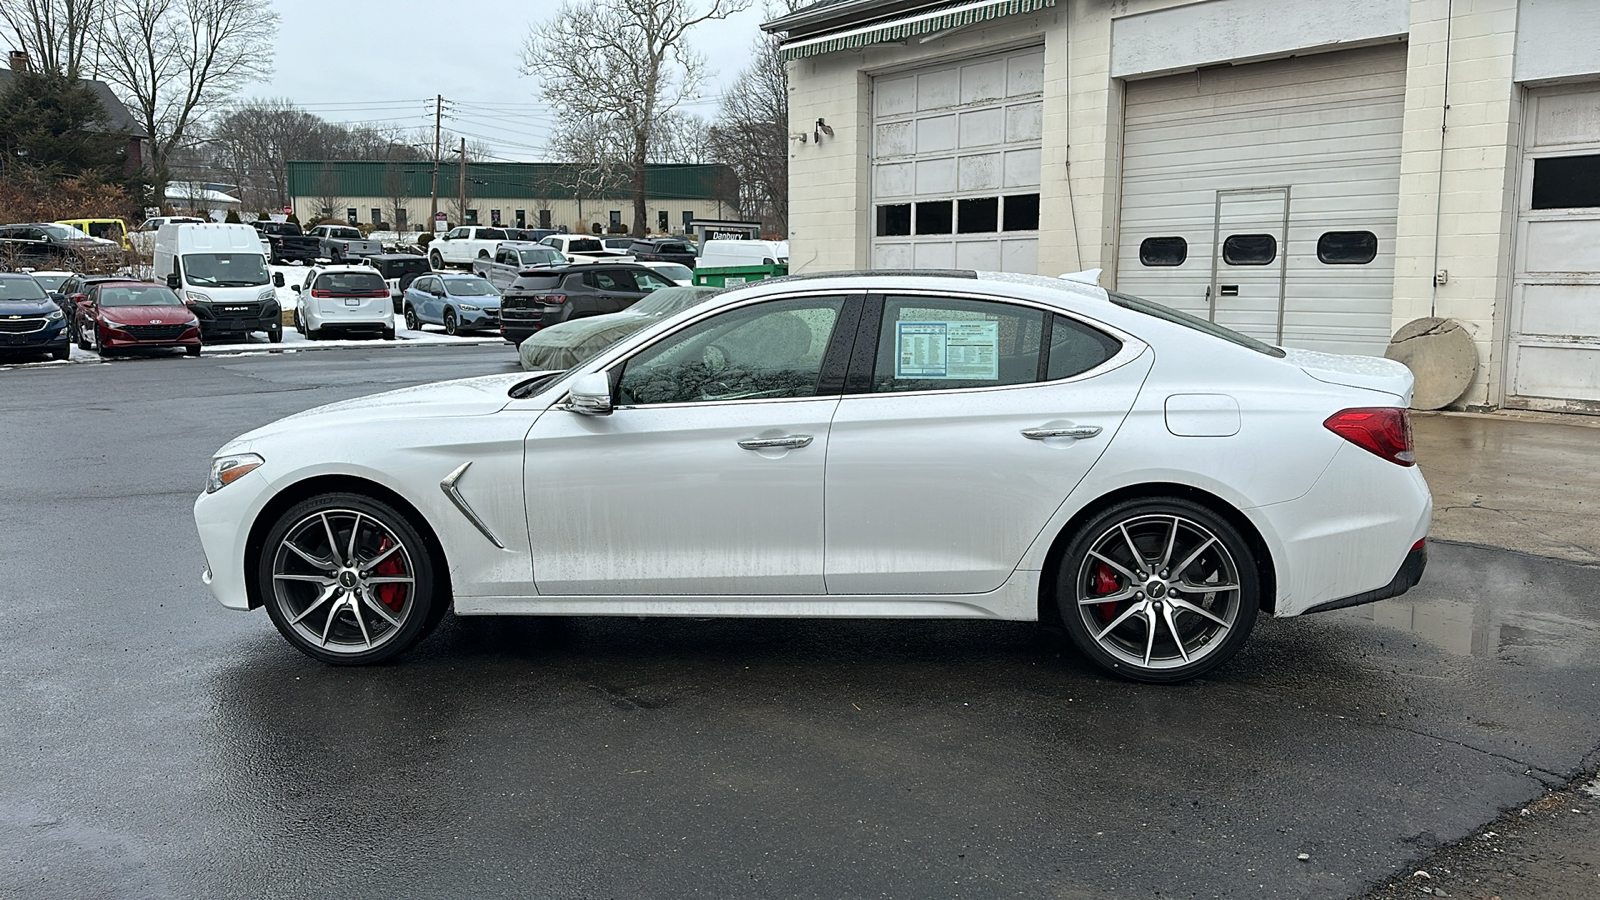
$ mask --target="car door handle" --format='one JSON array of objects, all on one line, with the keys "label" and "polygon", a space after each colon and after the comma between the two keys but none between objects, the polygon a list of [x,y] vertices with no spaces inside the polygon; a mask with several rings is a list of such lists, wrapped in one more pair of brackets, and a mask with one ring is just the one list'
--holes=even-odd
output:
[{"label": "car door handle", "polygon": [[782,437],[766,438],[754,438],[737,441],[740,447],[749,450],[778,449],[793,449],[804,448],[812,443],[813,437],[809,435],[787,435]]},{"label": "car door handle", "polygon": [[1021,434],[1025,437],[1032,440],[1043,440],[1051,438],[1069,438],[1082,439],[1093,438],[1102,432],[1101,426],[1078,426],[1035,428],[1022,430]]}]

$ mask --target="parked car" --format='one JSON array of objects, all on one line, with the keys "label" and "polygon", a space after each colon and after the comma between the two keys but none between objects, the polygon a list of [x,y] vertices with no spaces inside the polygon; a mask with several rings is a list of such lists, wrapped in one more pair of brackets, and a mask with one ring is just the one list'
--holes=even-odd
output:
[{"label": "parked car", "polygon": [[209,220],[187,216],[164,216],[149,218],[129,233],[128,239],[132,249],[147,254],[153,253],[160,227],[170,223],[209,224]]},{"label": "parked car", "polygon": [[680,239],[672,238],[641,238],[632,241],[627,251],[638,261],[660,261],[676,263],[692,269],[697,265],[697,256],[694,246]]},{"label": "parked car", "polygon": [[463,273],[441,273],[427,274],[413,281],[403,297],[403,312],[407,329],[415,331],[422,330],[423,323],[443,325],[446,334],[455,335],[462,331],[498,329],[501,298],[499,290],[484,278]]},{"label": "parked car", "polygon": [[656,289],[675,286],[672,282],[644,267],[626,263],[589,263],[539,267],[521,272],[501,298],[502,335],[516,345],[541,328],[569,320],[622,311]]},{"label": "parked car", "polygon": [[631,334],[653,323],[696,305],[717,294],[720,289],[708,287],[678,286],[656,290],[622,312],[572,320],[541,329],[520,343],[518,348],[520,365],[528,371],[565,370],[594,356]]},{"label": "parked car", "polygon": [[25,274],[0,273],[0,351],[42,353],[56,360],[66,360],[70,353],[70,333],[63,309],[35,279]]},{"label": "parked car", "polygon": [[620,261],[612,252],[607,249],[600,239],[581,235],[557,234],[547,236],[540,242],[561,251],[571,262],[616,262]]},{"label": "parked car", "polygon": [[657,274],[681,286],[692,286],[694,282],[694,273],[691,267],[670,262],[633,259],[634,264],[649,268]]},{"label": "parked car", "polygon": [[296,262],[311,264],[322,254],[322,243],[319,237],[305,234],[298,224],[291,222],[276,222],[269,220],[258,220],[249,224],[267,241],[269,262],[273,264]]},{"label": "parked car", "polygon": [[499,244],[492,259],[477,259],[472,266],[473,274],[483,277],[500,290],[507,288],[521,271],[540,265],[553,265],[567,262],[565,255],[552,247],[536,243],[516,242],[507,241]]},{"label": "parked car", "polygon": [[127,224],[123,220],[115,218],[90,218],[84,219],[61,220],[56,223],[73,227],[95,238],[113,243],[124,249],[130,249]]},{"label": "parked car", "polygon": [[707,240],[702,248],[696,268],[728,267],[766,265],[788,265],[788,241],[750,240],[723,240]]},{"label": "parked car", "polygon": [[561,229],[531,228],[504,228],[508,241],[523,241],[537,243],[548,235],[563,233]]},{"label": "parked car", "polygon": [[377,255],[383,252],[381,243],[363,237],[359,229],[348,225],[325,224],[313,227],[309,234],[318,239],[320,246],[320,257],[328,259],[335,264],[341,264],[347,260],[357,260],[363,257]]},{"label": "parked car", "polygon": [[61,293],[62,286],[76,274],[72,272],[63,270],[35,270],[27,273],[56,300],[62,299],[56,295]]},{"label": "parked car", "polygon": [[96,239],[73,227],[54,223],[31,223],[0,226],[0,262],[13,268],[42,268],[105,269],[121,264],[122,252],[120,246]]},{"label": "parked car", "polygon": [[263,607],[289,644],[317,660],[344,665],[387,661],[418,643],[453,605],[454,614],[894,617],[1035,620],[1061,625],[1082,654],[1109,673],[1144,682],[1181,682],[1222,666],[1245,644],[1259,614],[1290,617],[1395,597],[1415,585],[1424,570],[1432,499],[1416,466],[1409,422],[1412,374],[1395,361],[1278,349],[1183,313],[1083,283],[1024,275],[841,275],[767,281],[728,291],[643,330],[566,373],[488,375],[337,403],[247,433],[218,451],[194,512],[214,597],[233,610]]},{"label": "parked car", "polygon": [[74,273],[67,278],[53,295],[63,312],[69,328],[75,327],[78,306],[88,299],[88,290],[95,284],[113,281],[126,281],[129,275],[81,275]]},{"label": "parked car", "polygon": [[167,222],[157,236],[152,268],[157,281],[176,291],[200,319],[206,340],[245,339],[250,332],[264,332],[274,344],[282,339],[282,315],[275,288],[284,284],[283,276],[271,274],[259,235],[254,228],[241,224]]},{"label": "parked car", "polygon": [[606,237],[600,239],[606,253],[615,256],[628,256],[632,255],[631,247],[635,242],[634,238],[620,237]]},{"label": "parked car", "polygon": [[88,289],[86,302],[77,309],[76,335],[81,349],[97,351],[103,358],[134,349],[182,348],[190,356],[199,356],[202,348],[201,321],[171,288],[156,283],[122,280],[97,283]]},{"label": "parked car", "polygon": [[395,329],[389,287],[380,274],[367,264],[322,265],[309,272],[305,284],[294,289],[299,298],[294,315],[294,327],[309,339],[314,340],[341,335],[355,335],[395,339]]},{"label": "parked car", "polygon": [[453,229],[431,242],[428,247],[428,257],[435,270],[443,270],[447,265],[464,267],[469,266],[478,258],[491,258],[499,243],[507,240],[506,231],[497,227],[463,226]]},{"label": "parked car", "polygon": [[393,312],[399,315],[403,310],[403,294],[415,279],[431,271],[428,261],[423,256],[407,253],[386,253],[364,258],[365,264],[374,267],[385,280],[390,290]]}]

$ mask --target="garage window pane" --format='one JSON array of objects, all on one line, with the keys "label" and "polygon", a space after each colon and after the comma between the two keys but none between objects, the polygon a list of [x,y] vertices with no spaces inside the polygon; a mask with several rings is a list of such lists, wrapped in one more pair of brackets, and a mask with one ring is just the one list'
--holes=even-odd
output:
[{"label": "garage window pane", "polygon": [[1181,237],[1150,237],[1141,241],[1139,254],[1141,264],[1150,267],[1175,267],[1185,262],[1187,257],[1187,241]]},{"label": "garage window pane", "polygon": [[1336,265],[1364,265],[1373,261],[1377,253],[1378,242],[1375,234],[1369,231],[1326,232],[1318,239],[1317,252],[1319,261],[1325,264]]},{"label": "garage window pane", "polygon": [[1047,380],[1053,380],[1070,377],[1090,370],[1115,356],[1122,346],[1115,338],[1065,316],[1057,315],[1053,317],[1047,364]]},{"label": "garage window pane", "polygon": [[916,204],[916,233],[920,235],[931,234],[950,234],[953,229],[953,201],[938,201],[936,202],[925,202]]},{"label": "garage window pane", "polygon": [[958,233],[976,233],[995,232],[999,230],[999,197],[960,200],[958,204]]},{"label": "garage window pane", "polygon": [[911,234],[911,204],[893,204],[877,206],[877,220],[876,235],[880,237],[889,236],[905,236]]},{"label": "garage window pane", "polygon": [[872,383],[874,393],[957,389],[1030,383],[1038,380],[1044,311],[997,302],[928,297],[893,296],[886,298]]},{"label": "garage window pane", "polygon": [[1004,197],[1004,206],[1003,231],[1020,231],[1037,230],[1039,226],[1039,194],[1027,194]]},{"label": "garage window pane", "polygon": [[1271,264],[1276,258],[1276,238],[1270,234],[1242,234],[1228,236],[1223,243],[1223,260],[1227,265],[1242,266],[1261,266]]},{"label": "garage window pane", "polygon": [[1541,158],[1535,160],[1532,193],[1532,210],[1600,207],[1600,155]]}]

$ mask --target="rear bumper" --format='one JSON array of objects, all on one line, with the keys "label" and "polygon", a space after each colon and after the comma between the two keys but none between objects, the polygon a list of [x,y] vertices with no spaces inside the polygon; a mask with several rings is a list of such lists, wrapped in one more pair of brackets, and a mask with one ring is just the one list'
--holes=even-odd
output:
[{"label": "rear bumper", "polygon": [[1322,603],[1304,610],[1306,614],[1345,608],[1389,599],[1403,594],[1419,582],[1427,564],[1427,549],[1425,541],[1419,541],[1417,546],[1408,553],[1399,570],[1389,584],[1377,589]]}]

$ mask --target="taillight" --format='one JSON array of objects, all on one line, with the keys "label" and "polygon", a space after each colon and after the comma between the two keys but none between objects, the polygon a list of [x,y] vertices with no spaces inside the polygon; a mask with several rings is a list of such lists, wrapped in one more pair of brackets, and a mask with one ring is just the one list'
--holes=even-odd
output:
[{"label": "taillight", "polygon": [[1332,415],[1323,424],[1330,430],[1360,447],[1390,462],[1407,467],[1415,465],[1415,450],[1409,411],[1401,408],[1383,407],[1346,409]]},{"label": "taillight", "polygon": [[314,298],[330,298],[334,296],[332,291],[313,289],[310,295]]},{"label": "taillight", "polygon": [[545,294],[537,298],[539,302],[553,304],[561,304],[567,301],[567,296],[564,294]]}]

